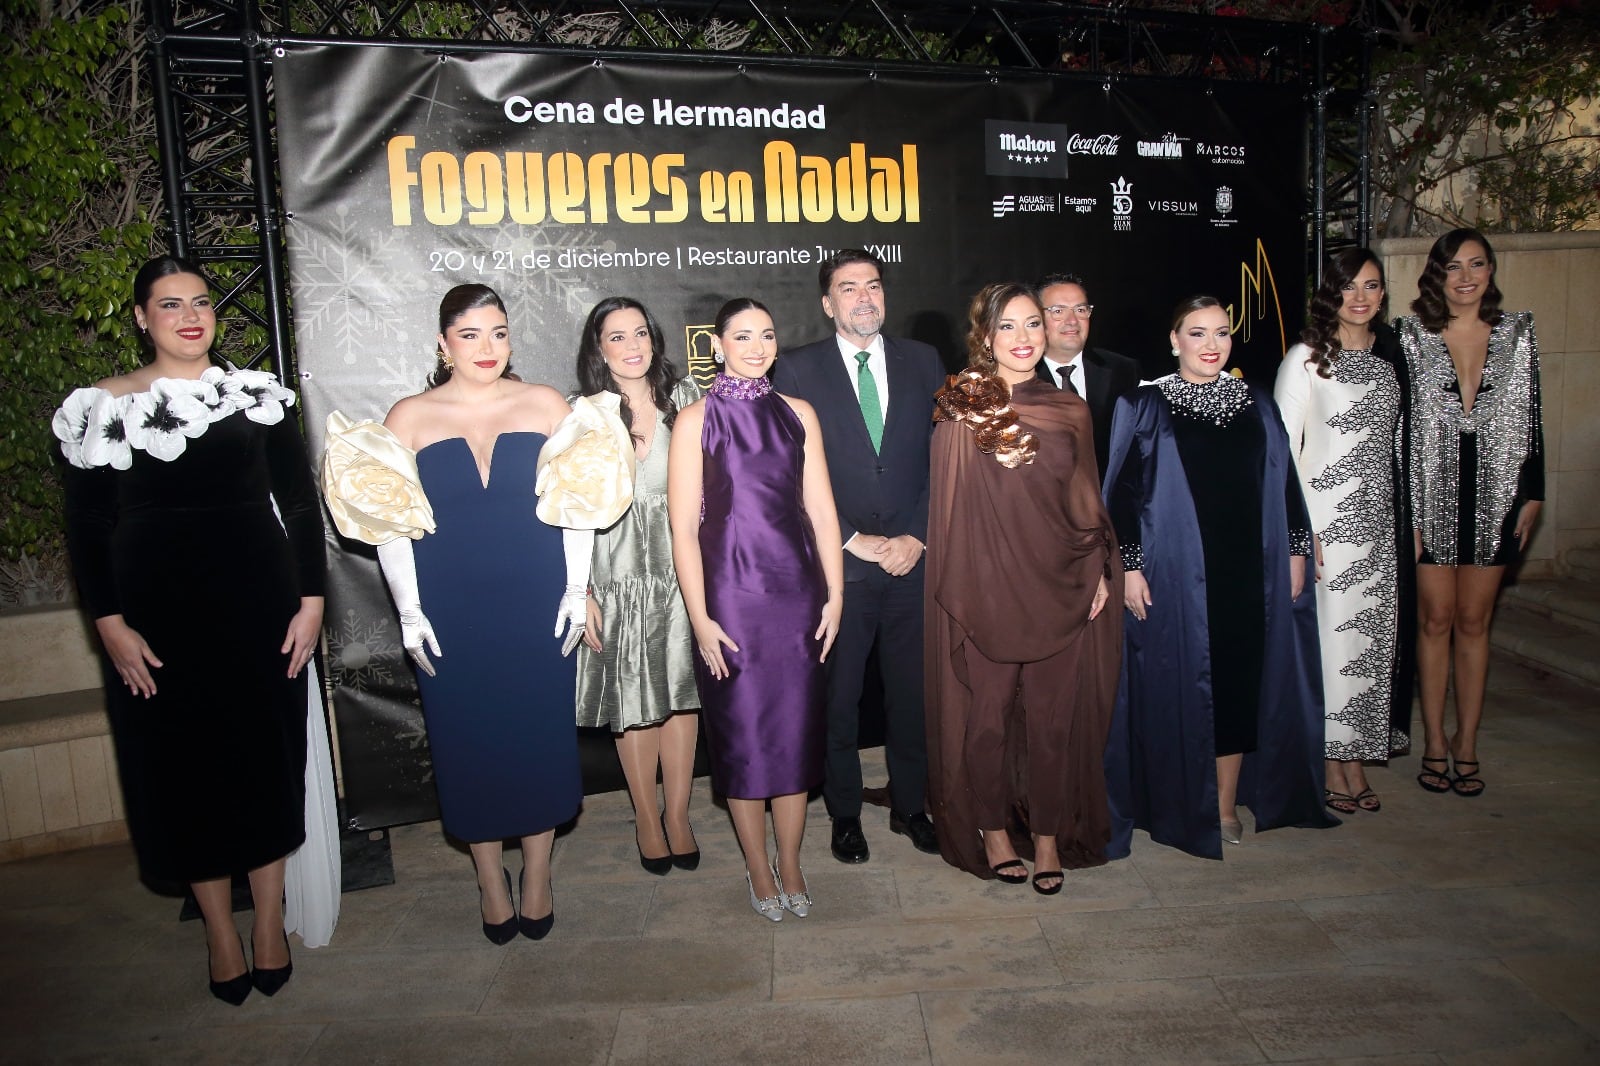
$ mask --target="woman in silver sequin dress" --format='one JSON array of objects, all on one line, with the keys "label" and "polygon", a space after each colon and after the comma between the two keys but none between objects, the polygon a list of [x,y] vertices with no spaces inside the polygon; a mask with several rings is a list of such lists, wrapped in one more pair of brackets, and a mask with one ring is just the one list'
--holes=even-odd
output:
[{"label": "woman in silver sequin dress", "polygon": [[[1526,544],[1544,497],[1543,441],[1537,346],[1531,313],[1501,311],[1494,253],[1485,237],[1473,229],[1456,229],[1435,241],[1419,281],[1413,316],[1396,322],[1412,381],[1411,496],[1415,517],[1420,625],[1417,654],[1425,744],[1419,783],[1427,791],[1476,796],[1483,792],[1476,747],[1487,673],[1488,630],[1496,595],[1506,567]],[[1447,739],[1444,729],[1445,691],[1454,666],[1456,732]]]},{"label": "woman in silver sequin dress", "polygon": [[[595,305],[585,322],[577,360],[577,375],[582,393],[614,392],[622,397],[621,416],[632,432],[638,462],[632,507],[615,525],[596,534],[583,646],[579,651],[576,725],[611,729],[636,814],[636,844],[642,868],[659,876],[676,867],[694,870],[700,858],[688,814],[698,727],[699,701],[692,667],[692,633],[673,566],[666,502],[667,462],[671,433],[678,411],[700,397],[692,380],[680,378],[666,358],[661,329],[646,307],[628,297],[610,297]],[[656,780],[659,767],[664,803],[658,803]]]},{"label": "woman in silver sequin dress", "polygon": [[1275,391],[1316,537],[1317,597],[1325,711],[1326,805],[1340,814],[1380,810],[1381,802],[1366,780],[1363,761],[1384,761],[1407,744],[1411,704],[1412,568],[1410,510],[1404,506],[1403,450],[1407,370],[1393,331],[1379,321],[1386,293],[1382,265],[1371,250],[1353,247],[1330,256],[1310,306],[1306,331],[1280,364]]}]

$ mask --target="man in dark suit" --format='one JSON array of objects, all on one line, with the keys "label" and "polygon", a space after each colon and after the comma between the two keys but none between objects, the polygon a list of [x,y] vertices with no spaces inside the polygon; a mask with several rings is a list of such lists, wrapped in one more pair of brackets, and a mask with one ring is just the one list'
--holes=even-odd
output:
[{"label": "man in dark suit", "polygon": [[1089,301],[1081,276],[1069,273],[1048,275],[1033,286],[1045,314],[1047,338],[1045,355],[1036,366],[1035,375],[1059,388],[1069,388],[1083,398],[1090,408],[1098,468],[1102,482],[1106,471],[1113,409],[1118,398],[1136,388],[1142,376],[1138,362],[1108,350],[1087,347],[1093,305]]},{"label": "man in dark suit", "polygon": [[831,852],[842,863],[866,862],[870,852],[861,826],[862,778],[858,749],[858,718],[868,657],[876,642],[883,683],[892,831],[906,835],[921,852],[938,853],[935,829],[925,811],[927,765],[923,699],[923,557],[927,523],[933,396],[945,379],[942,364],[933,347],[913,340],[885,337],[882,263],[866,251],[843,250],[823,262],[819,271],[822,308],[835,325],[834,336],[779,355],[773,374],[773,387],[780,393],[805,399],[814,406],[821,429],[845,550],[844,608],[839,633],[828,661],[828,722],[824,798],[832,821]]}]

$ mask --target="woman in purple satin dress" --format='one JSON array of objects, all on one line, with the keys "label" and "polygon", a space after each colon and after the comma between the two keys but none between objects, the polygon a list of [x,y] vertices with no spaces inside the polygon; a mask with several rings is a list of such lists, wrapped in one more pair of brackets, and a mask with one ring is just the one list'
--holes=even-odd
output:
[{"label": "woman in purple satin dress", "polygon": [[[841,538],[816,416],[809,403],[774,393],[766,376],[777,354],[775,330],[767,308],[748,298],[729,301],[717,314],[712,348],[723,369],[705,397],[679,412],[669,453],[668,502],[675,566],[697,645],[696,673],[714,788],[725,796],[745,860],[751,906],[765,919],[780,921],[785,911],[804,918],[812,905],[799,861],[809,789],[822,781],[825,728],[824,660],[836,635],[842,606],[843,564]],[[770,799],[778,859],[769,862],[764,815]]]}]

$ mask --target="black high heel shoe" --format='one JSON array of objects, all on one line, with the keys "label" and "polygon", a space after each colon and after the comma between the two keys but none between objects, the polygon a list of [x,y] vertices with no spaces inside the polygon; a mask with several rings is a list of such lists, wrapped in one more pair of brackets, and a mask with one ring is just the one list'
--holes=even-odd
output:
[{"label": "black high heel shoe", "polygon": [[675,863],[668,844],[668,854],[660,857],[647,857],[638,842],[636,830],[636,847],[641,867],[649,873],[660,876],[667,874]]},{"label": "black high heel shoe", "polygon": [[661,822],[664,837],[668,838],[669,857],[671,864],[681,870],[690,871],[696,870],[700,862],[701,853],[696,843],[695,849],[689,852],[677,853],[671,850],[670,839],[667,835],[664,814]]},{"label": "black high heel shoe", "polygon": [[[512,917],[500,923],[492,924],[487,921],[482,922],[483,934],[490,942],[498,946],[503,946],[515,938],[518,931],[518,915],[514,913]],[[512,886],[508,869],[502,867],[508,898],[512,899],[513,908],[515,912],[515,901],[512,895]],[[480,913],[482,901],[482,889],[480,885]]]},{"label": "black high heel shoe", "polygon": [[[538,919],[531,919],[521,915],[520,900],[516,919],[521,935],[533,940],[542,940],[552,931],[554,922],[553,895],[553,889],[550,914]],[[526,866],[519,878],[519,886],[522,896],[525,897],[525,884]]]},{"label": "black high heel shoe", "polygon": [[[292,954],[289,961],[284,967],[267,969],[263,968],[255,968],[250,973],[251,982],[256,990],[267,996],[271,997],[289,982],[293,971]],[[286,932],[283,939],[287,954],[289,947]]]},{"label": "black high heel shoe", "polygon": [[[242,1005],[250,993],[252,986],[251,973],[248,969],[237,977],[224,981],[209,980],[209,951],[208,953],[208,983],[211,994],[218,999],[235,1007]],[[242,936],[240,942],[241,957],[243,954]]]}]

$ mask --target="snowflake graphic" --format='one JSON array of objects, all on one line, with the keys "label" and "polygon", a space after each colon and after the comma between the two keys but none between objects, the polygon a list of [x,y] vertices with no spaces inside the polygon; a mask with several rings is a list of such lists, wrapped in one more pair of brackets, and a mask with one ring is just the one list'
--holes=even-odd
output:
[{"label": "snowflake graphic", "polygon": [[[330,215],[300,216],[288,230],[296,338],[302,361],[328,367],[337,361],[348,367],[376,364],[383,371],[376,383],[413,389],[416,385],[414,366],[402,356],[421,345],[424,351],[431,347],[428,336],[417,337],[407,326],[411,310],[435,298],[436,281],[424,269],[396,269],[397,265],[411,261],[415,255],[394,226],[375,225],[371,219],[352,212],[350,205],[338,204]],[[376,352],[388,353],[373,360]]]},{"label": "snowflake graphic", "polygon": [[331,680],[334,686],[366,691],[375,685],[389,685],[395,681],[390,665],[400,648],[391,630],[389,617],[364,617],[353,609],[347,611],[340,625],[330,629],[328,634],[331,659]]}]

